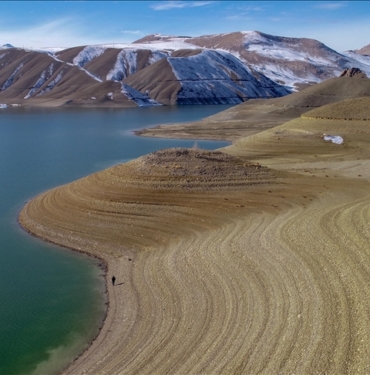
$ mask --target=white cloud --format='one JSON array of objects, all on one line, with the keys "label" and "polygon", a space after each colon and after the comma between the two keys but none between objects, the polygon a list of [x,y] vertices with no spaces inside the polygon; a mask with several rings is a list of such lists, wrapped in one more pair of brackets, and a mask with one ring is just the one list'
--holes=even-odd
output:
[{"label": "white cloud", "polygon": [[139,30],[123,30],[122,33],[126,34],[137,35],[143,33]]},{"label": "white cloud", "polygon": [[244,12],[239,14],[233,15],[232,15],[225,17],[225,19],[230,20],[246,20],[251,19],[250,14],[249,12]]},{"label": "white cloud", "polygon": [[[13,29],[6,28],[2,29],[0,25],[0,45],[9,43],[17,47],[22,47],[36,49],[41,49],[51,47],[65,48],[93,44],[99,44],[123,42],[128,42],[128,40],[116,40],[117,34],[114,38],[112,34],[106,35],[101,35],[101,30],[88,24],[84,24],[80,19],[70,18],[60,18],[44,23],[32,26],[25,26],[21,28]],[[132,34],[136,33],[136,30],[132,30]],[[129,39],[130,32],[126,34]]]},{"label": "white cloud", "polygon": [[198,7],[208,5],[214,3],[214,1],[164,1],[162,2],[151,6],[152,9],[157,10],[180,9],[185,8],[187,8]]},{"label": "white cloud", "polygon": [[0,29],[0,44],[3,44],[4,41],[8,42],[18,47],[34,48],[51,47],[65,47],[70,46],[83,45],[88,42],[91,38],[83,32],[78,22],[68,18],[64,18],[51,21],[40,25],[18,28],[13,30],[5,29]]},{"label": "white cloud", "polygon": [[346,2],[329,2],[325,3],[316,4],[315,7],[315,8],[325,10],[334,10],[342,8],[347,6],[349,4]]}]

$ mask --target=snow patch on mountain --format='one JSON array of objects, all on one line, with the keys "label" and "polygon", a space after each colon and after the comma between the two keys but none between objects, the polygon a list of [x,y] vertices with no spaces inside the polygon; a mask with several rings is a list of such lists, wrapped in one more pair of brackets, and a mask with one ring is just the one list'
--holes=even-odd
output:
[{"label": "snow patch on mountain", "polygon": [[359,54],[353,51],[346,51],[342,53],[342,54],[352,61],[348,64],[348,68],[352,67],[356,67],[360,69],[370,78],[370,56],[364,55]]},{"label": "snow patch on mountain", "polygon": [[287,95],[290,91],[267,78],[261,75],[260,80],[256,79],[249,68],[233,55],[224,51],[204,50],[199,54],[194,56],[182,58],[168,58],[168,61],[172,67],[173,72],[183,88],[178,93],[178,104],[232,103],[234,104],[242,102],[245,98],[266,98]]},{"label": "snow patch on mountain", "polygon": [[350,50],[351,51],[348,51],[342,52],[342,54],[350,58],[358,61],[364,64],[369,65],[370,65],[370,56],[359,54],[355,52]]},{"label": "snow patch on mountain", "polygon": [[74,64],[67,62],[64,61],[60,59],[53,54],[51,54],[50,57],[51,57],[56,61],[60,62],[64,64],[66,64],[70,66],[75,66]]},{"label": "snow patch on mountain", "polygon": [[134,49],[123,49],[118,55],[114,68],[107,74],[106,79],[109,80],[121,81],[129,75],[134,74],[137,70],[137,51]]},{"label": "snow patch on mountain", "polygon": [[60,72],[56,77],[56,78],[49,83],[43,90],[39,92],[36,96],[40,96],[52,90],[58,83],[62,78],[63,76],[63,72]]},{"label": "snow patch on mountain", "polygon": [[82,67],[88,63],[95,58],[103,54],[108,47],[100,45],[91,46],[87,46],[81,51],[78,54],[73,60],[73,64]]},{"label": "snow patch on mountain", "polygon": [[25,99],[27,99],[31,97],[37,90],[38,89],[52,76],[54,67],[54,66],[53,62],[48,68],[49,69],[45,70],[42,72],[40,77],[33,86],[28,93],[24,98]]},{"label": "snow patch on mountain", "polygon": [[142,94],[141,92],[137,90],[126,84],[122,83],[121,88],[121,92],[129,99],[134,101],[139,107],[148,106],[156,106],[163,105],[152,99],[147,95]]},{"label": "snow patch on mountain", "polygon": [[[159,42],[151,42],[146,45],[148,47],[146,48],[151,47],[151,49],[164,50],[169,50],[190,49],[200,49],[200,47],[186,42],[180,41],[161,41]],[[140,48],[145,45],[140,44]]]},{"label": "snow patch on mountain", "polygon": [[126,58],[127,65],[126,66],[126,71],[127,71],[129,75],[134,74],[137,70],[137,51],[131,50],[129,51],[127,51]]},{"label": "snow patch on mountain", "polygon": [[124,43],[104,44],[96,46],[97,47],[107,48],[128,49],[132,49],[133,47],[136,49],[142,49],[155,51],[158,50],[167,50],[190,49],[199,49],[203,48],[184,41],[186,39],[176,38],[172,40],[162,41],[154,41],[143,43]]},{"label": "snow patch on mountain", "polygon": [[258,54],[273,59],[289,61],[306,61],[327,66],[331,66],[336,57],[329,54],[327,54],[326,58],[318,56],[313,56],[303,49],[302,43],[297,38],[295,43],[293,37],[290,43],[285,42],[284,40],[280,41],[272,40],[264,37],[260,34],[256,32],[248,33],[244,32],[244,46],[248,51],[257,53]]},{"label": "snow patch on mountain", "polygon": [[229,80],[230,78],[231,71],[240,79],[251,74],[250,69],[239,61],[236,57],[229,53],[221,51],[207,50],[203,50],[200,54],[193,56],[183,58],[179,57],[169,57],[168,60],[172,67],[177,79],[181,81],[186,80],[201,80],[208,79]]},{"label": "snow patch on mountain", "polygon": [[152,64],[158,61],[163,58],[166,58],[168,55],[169,54],[164,52],[152,50],[152,54],[150,58],[149,59],[149,64]]},{"label": "snow patch on mountain", "polygon": [[62,51],[66,49],[65,47],[42,47],[41,50],[46,52],[52,54]]},{"label": "snow patch on mountain", "polygon": [[299,50],[299,45],[294,46],[298,49],[291,50],[285,49],[280,48],[278,45],[274,46],[273,45],[269,46],[263,45],[252,45],[248,46],[248,51],[252,51],[257,53],[260,55],[274,59],[290,61],[303,61],[319,63],[326,66],[332,66],[332,59],[327,59],[318,57],[312,58],[310,54]]},{"label": "snow patch on mountain", "polygon": [[13,72],[9,78],[6,81],[3,85],[1,89],[1,91],[3,91],[10,87],[12,84],[15,76],[24,65],[22,62]]},{"label": "snow patch on mountain", "polygon": [[[299,84],[318,83],[322,81],[322,80],[313,74],[308,72],[303,72],[302,77],[298,77],[291,69],[270,63],[257,64],[251,64],[252,68],[261,73],[267,77],[275,82],[284,82],[284,85],[294,91],[295,89],[295,85]],[[341,72],[338,70],[338,74]]]},{"label": "snow patch on mountain", "polygon": [[95,80],[99,82],[103,82],[103,80],[98,77],[90,72],[86,69],[82,67],[78,66],[79,69],[84,72],[89,76]]},{"label": "snow patch on mountain", "polygon": [[[137,72],[138,50],[130,48],[132,49],[124,49],[118,54],[117,59],[114,66],[112,70],[110,70],[106,77],[107,80],[121,81],[131,75]],[[161,51],[151,50],[151,56],[148,61],[150,65],[163,58],[168,56],[169,54]]]}]

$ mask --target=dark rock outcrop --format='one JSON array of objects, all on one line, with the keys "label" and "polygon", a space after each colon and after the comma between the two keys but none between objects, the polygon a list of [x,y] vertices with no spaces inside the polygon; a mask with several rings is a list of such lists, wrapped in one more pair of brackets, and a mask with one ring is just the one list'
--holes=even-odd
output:
[{"label": "dark rock outcrop", "polygon": [[351,68],[350,68],[343,70],[339,77],[353,77],[355,76],[359,78],[367,78],[366,74],[362,72],[359,68],[353,67]]}]

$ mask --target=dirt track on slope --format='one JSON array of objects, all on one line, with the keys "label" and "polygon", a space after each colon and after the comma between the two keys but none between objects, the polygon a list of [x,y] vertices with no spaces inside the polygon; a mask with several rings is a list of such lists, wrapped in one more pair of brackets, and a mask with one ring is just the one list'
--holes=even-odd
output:
[{"label": "dirt track on slope", "polygon": [[[30,232],[50,241],[98,256],[108,262],[109,274],[117,276],[116,287],[108,286],[110,304],[107,319],[101,332],[88,351],[66,370],[64,374],[208,374],[370,374],[370,289],[370,260],[369,239],[370,196],[368,164],[369,124],[365,121],[350,124],[335,121],[302,119],[239,141],[225,150],[239,158],[217,153],[188,150],[162,151],[106,170],[43,194],[28,203],[20,214],[20,222]],[[325,132],[344,136],[344,145],[335,145],[324,141],[321,136]]]}]

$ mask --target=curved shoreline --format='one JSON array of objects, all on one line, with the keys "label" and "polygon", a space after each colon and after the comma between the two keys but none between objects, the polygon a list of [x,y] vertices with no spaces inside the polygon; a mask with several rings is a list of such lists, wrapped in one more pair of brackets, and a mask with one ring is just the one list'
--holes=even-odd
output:
[{"label": "curved shoreline", "polygon": [[[113,311],[116,307],[117,302],[115,296],[114,291],[116,287],[113,288],[107,278],[108,274],[114,274],[117,278],[117,283],[119,284],[121,274],[113,269],[117,266],[117,257],[111,256],[103,251],[101,252],[91,251],[92,246],[86,245],[77,245],[66,241],[62,241],[60,235],[45,235],[50,230],[46,227],[40,230],[41,227],[37,224],[33,226],[27,221],[29,218],[26,213],[29,206],[33,204],[34,201],[59,189],[58,187],[40,195],[27,203],[20,214],[19,219],[20,225],[29,233],[49,242],[69,249],[87,254],[96,258],[105,263],[107,266],[108,271],[105,275],[109,304],[103,326],[99,332],[98,336],[94,339],[89,347],[71,363],[70,368],[74,363],[84,361],[82,357],[89,356],[90,351],[94,351],[94,347],[99,347],[100,342],[104,340],[111,326],[112,322],[115,318],[115,314]],[[131,259],[135,257],[134,252],[127,249],[128,256]],[[252,166],[252,170],[261,168]],[[207,156],[210,152],[206,152]],[[122,253],[120,257],[124,256]],[[67,368],[67,373],[69,373]]]},{"label": "curved shoreline", "polygon": [[[304,352],[309,361],[294,361],[300,366],[288,367],[281,373],[289,373],[293,368],[300,373],[308,374],[315,370],[325,370],[328,374],[343,373],[344,365],[343,358],[350,356],[352,369],[360,363],[366,366],[366,359],[345,347],[339,349],[348,335],[347,324],[354,325],[367,322],[363,316],[348,315],[348,323],[337,319],[342,308],[337,311],[329,297],[333,289],[323,284],[326,278],[334,283],[339,274],[330,267],[326,276],[322,274],[321,267],[328,267],[332,262],[330,252],[338,246],[336,235],[328,237],[327,224],[336,225],[336,216],[331,214],[342,210],[368,206],[370,202],[366,184],[360,184],[354,191],[349,187],[345,193],[329,184],[329,191],[318,196],[307,205],[301,203],[308,198],[300,199],[290,206],[267,209],[267,205],[262,212],[250,210],[248,216],[237,214],[222,226],[185,236],[176,241],[168,248],[157,249],[161,252],[160,257],[150,252],[139,252],[134,262],[137,268],[133,275],[133,293],[151,305],[156,316],[152,317],[149,310],[141,319],[137,310],[127,315],[122,309],[125,303],[120,287],[109,286],[110,307],[102,329],[89,348],[66,369],[63,374],[82,374],[85,369],[87,374],[154,374],[167,372],[172,368],[172,373],[201,373],[202,363],[208,362],[209,374],[235,373],[242,362],[239,346],[255,347],[254,355],[243,366],[245,373],[255,373],[261,365],[265,373],[271,373],[281,361],[286,349],[281,340],[282,335],[294,336],[295,358],[302,360]],[[182,316],[189,315],[194,326],[185,336],[180,335],[182,344],[177,349],[162,342],[165,337],[176,338],[172,334],[185,328],[188,324],[180,319],[174,327],[168,319],[176,310],[178,305]],[[254,312],[248,320],[249,331],[240,330],[241,317],[237,318],[242,311],[235,302],[246,293],[254,298],[249,301]],[[321,261],[310,248],[315,245],[314,237],[298,239],[302,235],[317,234],[321,227],[320,238],[335,242],[325,249],[328,254]],[[328,367],[320,363],[320,367],[310,365],[312,357],[319,347],[328,357],[335,358],[336,365]],[[185,279],[197,286],[196,290],[204,297],[197,299],[198,306],[187,310],[193,294],[193,287],[184,294],[178,294],[183,287],[183,278],[186,274]],[[181,354],[185,348],[190,349],[189,355],[190,363],[175,361],[177,367],[167,366],[164,360],[169,354],[169,348],[173,351],[172,356]],[[112,258],[110,263],[118,281],[129,269],[116,271],[129,262]],[[368,345],[362,341],[367,334],[365,329],[357,338],[351,336],[356,349]],[[201,351],[202,362],[197,353],[186,346],[191,343],[199,349],[207,342],[212,351]],[[306,338],[316,331],[325,336],[325,340],[315,338],[308,347]],[[158,304],[172,309],[167,318],[156,314],[163,310],[154,306]],[[166,292],[165,285],[173,285],[170,300],[162,300]],[[354,266],[345,259],[336,266],[344,270]],[[290,322],[291,328],[274,332],[284,320]],[[229,343],[230,356],[221,356],[224,341]],[[271,348],[279,342],[279,351],[267,361]],[[148,335],[156,332],[156,328],[167,331],[162,338]],[[338,326],[334,332],[325,322],[329,317]],[[320,219],[329,214],[335,219],[322,225]],[[298,298],[298,305],[294,304],[295,299],[284,300],[291,293]],[[211,303],[205,311],[201,303],[203,299]],[[227,309],[221,301],[225,299],[233,302]],[[123,329],[125,318],[134,321]],[[137,358],[132,362],[124,362],[135,353]],[[355,257],[357,247],[347,249]],[[242,314],[245,318],[251,315],[248,308]],[[356,284],[349,282],[347,287],[357,289]],[[122,335],[132,337],[125,344]],[[131,340],[135,344],[130,348],[125,347]],[[245,240],[251,250],[245,252]],[[211,246],[214,250],[209,255],[206,250]],[[192,265],[192,259],[197,259],[198,266]],[[364,298],[360,295],[352,294],[353,298]],[[239,263],[244,257],[248,259],[246,263]],[[164,272],[158,280],[158,270]],[[257,341],[251,339],[255,335],[260,336]],[[355,281],[358,273],[352,272]],[[230,248],[234,248],[235,254],[230,253]],[[118,354],[126,350],[126,356]],[[303,225],[295,227],[301,220]],[[208,288],[202,287],[204,280]],[[287,239],[292,245],[286,246]],[[188,279],[191,274],[195,280]],[[131,336],[125,329],[131,330]]]},{"label": "curved shoreline", "polygon": [[[346,126],[339,129],[345,140],[344,146],[327,145],[317,134],[331,128],[334,122],[318,121],[307,128],[307,119],[290,122],[273,131],[243,139],[226,150],[237,155],[254,155],[254,159],[279,168],[281,172],[239,159],[224,159],[225,167],[217,175],[217,157],[202,154],[184,166],[189,154],[147,156],[87,177],[36,197],[21,212],[20,221],[41,237],[52,238],[65,246],[97,255],[102,252],[118,282],[125,283],[119,288],[108,285],[111,303],[105,323],[96,340],[63,374],[171,374],[294,373],[365,373],[370,369],[368,336],[370,327],[369,312],[370,253],[365,245],[370,241],[370,232],[358,228],[366,228],[370,205],[369,186],[370,172],[358,173],[367,162],[366,124],[361,124],[361,135]],[[258,153],[260,143],[265,144],[269,153]],[[242,182],[240,175],[250,176]],[[226,173],[231,168],[233,179]]]},{"label": "curved shoreline", "polygon": [[104,316],[101,320],[101,323],[98,328],[98,332],[96,335],[81,353],[76,356],[61,372],[65,371],[65,369],[69,367],[81,357],[84,353],[88,351],[89,349],[98,338],[104,326],[107,319],[110,307],[111,302],[111,298],[109,294],[108,284],[108,261],[91,253],[86,250],[77,249],[66,246],[63,245],[40,236],[38,234],[27,229],[27,227],[23,226],[18,215],[17,221],[19,225],[24,231],[33,236],[41,240],[51,244],[58,247],[83,254],[100,262],[96,266],[103,272],[104,284],[105,288],[103,293],[107,296],[105,304],[106,307]]}]

